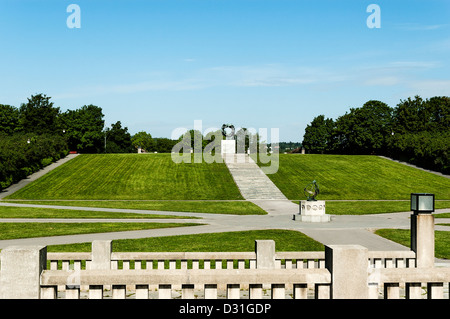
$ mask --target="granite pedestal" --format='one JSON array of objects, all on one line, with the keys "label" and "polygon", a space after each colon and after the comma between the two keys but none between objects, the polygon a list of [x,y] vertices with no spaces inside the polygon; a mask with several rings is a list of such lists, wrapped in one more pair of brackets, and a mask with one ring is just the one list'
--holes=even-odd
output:
[{"label": "granite pedestal", "polygon": [[329,222],[331,219],[331,217],[325,213],[325,201],[321,200],[317,200],[313,201],[301,200],[299,206],[299,214],[294,214],[293,219],[297,221],[308,222]]}]

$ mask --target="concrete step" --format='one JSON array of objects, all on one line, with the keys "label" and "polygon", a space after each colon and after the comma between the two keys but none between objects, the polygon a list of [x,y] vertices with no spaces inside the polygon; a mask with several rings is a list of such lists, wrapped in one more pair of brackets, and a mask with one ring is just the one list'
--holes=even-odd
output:
[{"label": "concrete step", "polygon": [[276,186],[264,173],[254,161],[251,157],[246,154],[224,154],[224,160],[238,187],[242,195],[246,199],[279,199],[288,200],[284,195]]}]

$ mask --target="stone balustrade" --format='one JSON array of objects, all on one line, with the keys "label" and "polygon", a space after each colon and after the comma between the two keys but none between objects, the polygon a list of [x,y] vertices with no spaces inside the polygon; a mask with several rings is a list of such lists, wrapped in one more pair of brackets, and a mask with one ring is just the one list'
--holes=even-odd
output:
[{"label": "stone balustrade", "polygon": [[[179,298],[279,298],[330,298],[334,299],[399,298],[429,298],[436,299],[449,297],[450,268],[436,268],[429,261],[434,259],[434,232],[426,228],[427,232],[418,231],[412,232],[413,240],[421,243],[420,249],[408,251],[371,251],[359,245],[326,245],[322,252],[276,252],[274,240],[255,240],[255,252],[112,252],[111,241],[93,241],[91,253],[47,253],[46,246],[12,246],[2,250],[0,262],[0,298]],[[418,218],[413,227],[422,221]],[[427,218],[426,225],[432,225]]]},{"label": "stone balustrade", "polygon": [[[116,252],[111,252],[111,269],[231,269],[235,268],[240,269],[256,269],[256,253],[252,252]],[[325,268],[325,254],[322,250],[312,252],[275,252],[275,269]],[[369,267],[374,268],[415,268],[415,253],[412,251],[369,251],[368,256]],[[56,253],[48,252],[47,259],[50,270],[69,270],[90,269],[90,265],[92,258],[90,253],[70,252]]]},{"label": "stone balustrade", "polygon": [[[130,269],[235,269],[256,269],[256,253],[252,252],[116,252],[111,253],[111,268],[127,270]],[[275,269],[317,268],[325,268],[324,252],[319,251],[315,252],[277,252],[275,255]],[[91,259],[92,261],[91,253],[67,252],[60,253],[48,252],[47,255],[48,266],[50,270],[71,270],[90,269]]]},{"label": "stone balustrade", "polygon": [[368,251],[369,265],[370,268],[416,268],[416,254],[412,251]]},{"label": "stone balustrade", "polygon": [[415,268],[415,253],[411,251],[370,251],[359,245],[325,245],[325,252],[275,252],[275,243],[271,241],[255,241],[255,252],[111,252],[111,241],[93,241],[92,253],[46,253],[46,247],[11,247],[3,250],[0,286],[3,298],[130,298],[214,298],[380,298],[421,298],[425,296],[432,298],[448,297],[450,277],[450,268]]},{"label": "stone balustrade", "polygon": [[56,298],[57,286],[66,283],[66,295],[70,291],[69,295],[76,298],[80,297],[80,289],[82,285],[88,287],[88,298],[103,298],[104,286],[111,286],[113,298],[125,298],[126,289],[131,286],[129,290],[135,293],[136,298],[148,298],[151,287],[156,287],[157,298],[172,298],[172,289],[182,290],[181,298],[190,299],[194,297],[194,289],[203,289],[205,298],[218,298],[218,289],[226,289],[226,297],[232,299],[240,298],[241,289],[249,289],[249,298],[261,298],[264,286],[272,290],[272,298],[284,298],[286,286],[295,286],[295,298],[306,296],[308,283],[313,283],[317,291],[317,296],[329,296],[330,284],[330,273],[325,269],[292,269],[288,270],[258,269],[196,269],[144,270],[95,270],[75,272],[76,271],[44,271],[41,278],[41,287],[44,297]]}]

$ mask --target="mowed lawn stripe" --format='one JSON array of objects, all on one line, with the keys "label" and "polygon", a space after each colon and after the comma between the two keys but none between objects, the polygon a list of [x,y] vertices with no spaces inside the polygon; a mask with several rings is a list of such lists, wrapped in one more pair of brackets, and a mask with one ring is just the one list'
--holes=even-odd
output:
[{"label": "mowed lawn stripe", "polygon": [[206,200],[210,199],[221,200],[239,200],[243,199],[233,179],[224,163],[183,163],[177,164],[172,161],[170,154],[85,154],[77,157],[52,171],[8,197],[10,199],[92,199],[105,200],[109,199],[140,200],[146,199],[175,200]]},{"label": "mowed lawn stripe", "polygon": [[163,228],[198,226],[202,224],[194,223],[129,223],[125,222],[109,223],[108,222],[102,223],[0,223],[0,240],[5,240],[25,238],[43,237],[72,235],[96,233],[118,232],[125,231],[147,230]]},{"label": "mowed lawn stripe", "polygon": [[279,154],[279,170],[274,174],[267,175],[275,184],[289,199],[296,200],[305,198],[303,188],[315,179],[320,187],[319,199],[384,199],[388,200],[409,199],[410,193],[419,192],[435,193],[437,199],[450,199],[450,179],[385,159],[376,156],[366,155],[319,155],[311,154],[305,155]]}]

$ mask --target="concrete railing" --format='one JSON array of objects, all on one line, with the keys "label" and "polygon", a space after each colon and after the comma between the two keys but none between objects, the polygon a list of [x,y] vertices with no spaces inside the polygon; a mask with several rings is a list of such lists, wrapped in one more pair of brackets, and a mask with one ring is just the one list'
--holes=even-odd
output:
[{"label": "concrete railing", "polygon": [[[170,252],[166,253],[156,252],[113,252],[111,255],[111,269],[209,269],[256,269],[256,254],[251,252]],[[325,253],[320,251],[312,252],[276,252],[275,257],[275,269],[302,269],[325,268]],[[369,251],[369,267],[374,268],[415,268],[415,253],[412,251]],[[67,252],[61,253],[55,253],[47,252],[48,269],[53,270],[81,270],[90,269],[90,265],[92,258],[92,253]]]},{"label": "concrete railing", "polygon": [[[256,240],[254,252],[191,252],[139,253],[111,252],[111,241],[93,241],[91,253],[47,253],[46,246],[12,246],[1,251],[0,298],[179,298],[331,298],[335,299],[350,298],[441,298],[448,297],[450,277],[450,268],[434,268],[434,247],[434,237],[422,241],[430,245],[423,245],[415,251],[371,251],[359,245],[326,245],[323,252],[276,252],[274,240]],[[415,231],[412,240],[422,242],[421,232]],[[428,236],[435,233],[427,230]]]},{"label": "concrete railing", "polygon": [[416,255],[414,251],[368,251],[369,267],[372,268],[416,268]]},{"label": "concrete railing", "polygon": [[[134,269],[138,270],[143,269],[256,269],[256,253],[250,252],[144,252],[113,252],[111,255],[111,269],[120,269],[127,270]],[[275,255],[275,269],[318,268],[325,268],[324,252],[316,251],[318,252],[277,252]],[[79,270],[91,269],[92,253],[54,253],[48,252],[47,257],[48,269],[53,270]]]},{"label": "concrete railing", "polygon": [[[233,253],[111,253],[111,241],[93,241],[92,253],[46,253],[46,247],[11,247],[3,250],[1,256],[2,262],[0,288],[2,298],[125,298],[131,294],[134,298],[223,298],[267,298],[398,298],[404,296],[408,298],[422,297],[424,290],[429,298],[441,298],[448,295],[447,291],[450,280],[450,268],[406,268],[413,264],[415,252],[410,251],[388,252],[369,252],[366,248],[356,245],[327,245],[324,252],[275,252],[275,242],[269,240],[255,242],[255,252]],[[114,266],[117,261],[122,261],[121,270]],[[142,267],[144,259],[147,263]]]},{"label": "concrete railing", "polygon": [[[168,252],[164,253],[160,252],[113,252],[111,255],[111,269],[121,269],[125,270],[134,269],[256,269],[256,253],[250,252]],[[322,250],[312,252],[275,252],[275,269],[302,269],[325,268],[325,254]],[[413,251],[369,251],[368,261],[371,268],[414,268],[416,255]],[[60,253],[56,253],[48,252],[47,257],[48,270],[81,270],[90,269],[92,257],[91,253],[68,252]]]}]

